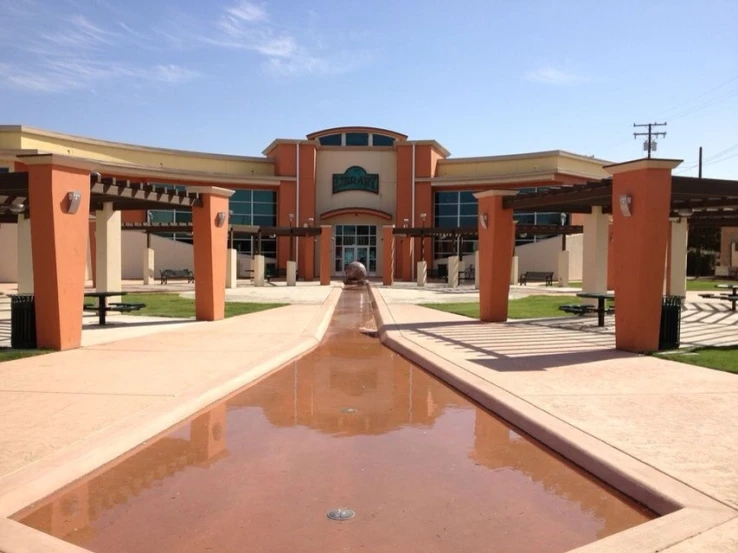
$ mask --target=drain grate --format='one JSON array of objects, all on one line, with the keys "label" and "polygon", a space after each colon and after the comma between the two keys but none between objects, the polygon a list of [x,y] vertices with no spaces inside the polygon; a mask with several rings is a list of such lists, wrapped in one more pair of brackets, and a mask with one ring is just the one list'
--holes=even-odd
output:
[{"label": "drain grate", "polygon": [[358,412],[358,409],[354,408],[347,408],[349,407],[341,409],[342,414],[343,413],[354,413]]},{"label": "drain grate", "polygon": [[327,513],[327,517],[332,520],[341,521],[350,519],[354,517],[355,513],[353,510],[344,508],[340,508],[331,510]]}]

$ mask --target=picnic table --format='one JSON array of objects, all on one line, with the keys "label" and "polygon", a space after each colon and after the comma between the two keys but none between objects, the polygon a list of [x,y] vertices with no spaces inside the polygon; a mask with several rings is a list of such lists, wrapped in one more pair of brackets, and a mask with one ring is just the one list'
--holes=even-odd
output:
[{"label": "picnic table", "polygon": [[597,299],[598,301],[597,311],[598,317],[598,327],[604,327],[604,318],[607,311],[606,302],[608,300],[614,300],[616,296],[612,293],[581,292],[576,294],[578,297],[590,299]]},{"label": "picnic table", "polygon": [[738,283],[733,284],[718,284],[714,287],[721,289],[730,289],[729,293],[716,294],[710,293],[703,293],[699,294],[700,297],[707,298],[717,299],[731,302],[731,310],[735,312],[738,301]]},{"label": "picnic table", "polygon": [[106,325],[106,315],[108,311],[114,311],[125,312],[136,311],[146,306],[142,303],[115,303],[108,305],[107,300],[109,297],[124,296],[128,292],[118,291],[108,291],[100,292],[97,291],[93,292],[85,292],[84,297],[97,298],[97,305],[89,304],[84,304],[84,310],[97,312],[100,325]]}]

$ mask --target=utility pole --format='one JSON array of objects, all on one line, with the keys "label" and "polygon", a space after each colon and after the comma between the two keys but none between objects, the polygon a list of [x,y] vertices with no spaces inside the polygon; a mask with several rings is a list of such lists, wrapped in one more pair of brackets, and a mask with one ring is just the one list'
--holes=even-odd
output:
[{"label": "utility pole", "polygon": [[702,146],[699,147],[698,168],[698,176],[701,180],[702,176],[702,168],[703,150]]},{"label": "utility pole", "polygon": [[634,138],[641,136],[647,136],[647,140],[644,144],[644,148],[647,152],[647,157],[651,159],[651,152],[657,150],[657,144],[654,139],[660,137],[658,136],[665,137],[667,132],[653,132],[651,127],[658,126],[667,126],[666,122],[661,123],[657,123],[637,124],[633,123],[633,127],[648,127],[648,132],[634,132]]}]

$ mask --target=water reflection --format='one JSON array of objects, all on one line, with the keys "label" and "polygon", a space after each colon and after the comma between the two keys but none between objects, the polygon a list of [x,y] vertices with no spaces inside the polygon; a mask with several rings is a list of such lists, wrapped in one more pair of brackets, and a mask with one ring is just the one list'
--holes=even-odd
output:
[{"label": "water reflection", "polygon": [[[494,542],[496,551],[565,551],[648,520],[650,516],[524,437],[358,330],[370,322],[371,313],[363,295],[344,293],[325,342],[317,350],[141,450],[14,517],[25,524],[100,553],[129,551],[186,552],[211,548],[221,551],[296,551],[359,550],[477,551]],[[354,507],[359,515],[346,524],[327,521],[325,511],[340,506]]]}]

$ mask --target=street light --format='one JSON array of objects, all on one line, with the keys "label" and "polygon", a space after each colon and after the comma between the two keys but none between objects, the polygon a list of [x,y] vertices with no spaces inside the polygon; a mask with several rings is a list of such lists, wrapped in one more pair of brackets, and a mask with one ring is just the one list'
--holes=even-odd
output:
[{"label": "street light", "polygon": [[[566,234],[563,228],[562,227],[562,251],[566,251]],[[566,224],[567,214],[565,213],[561,213],[560,216],[561,226],[564,227]]]}]

